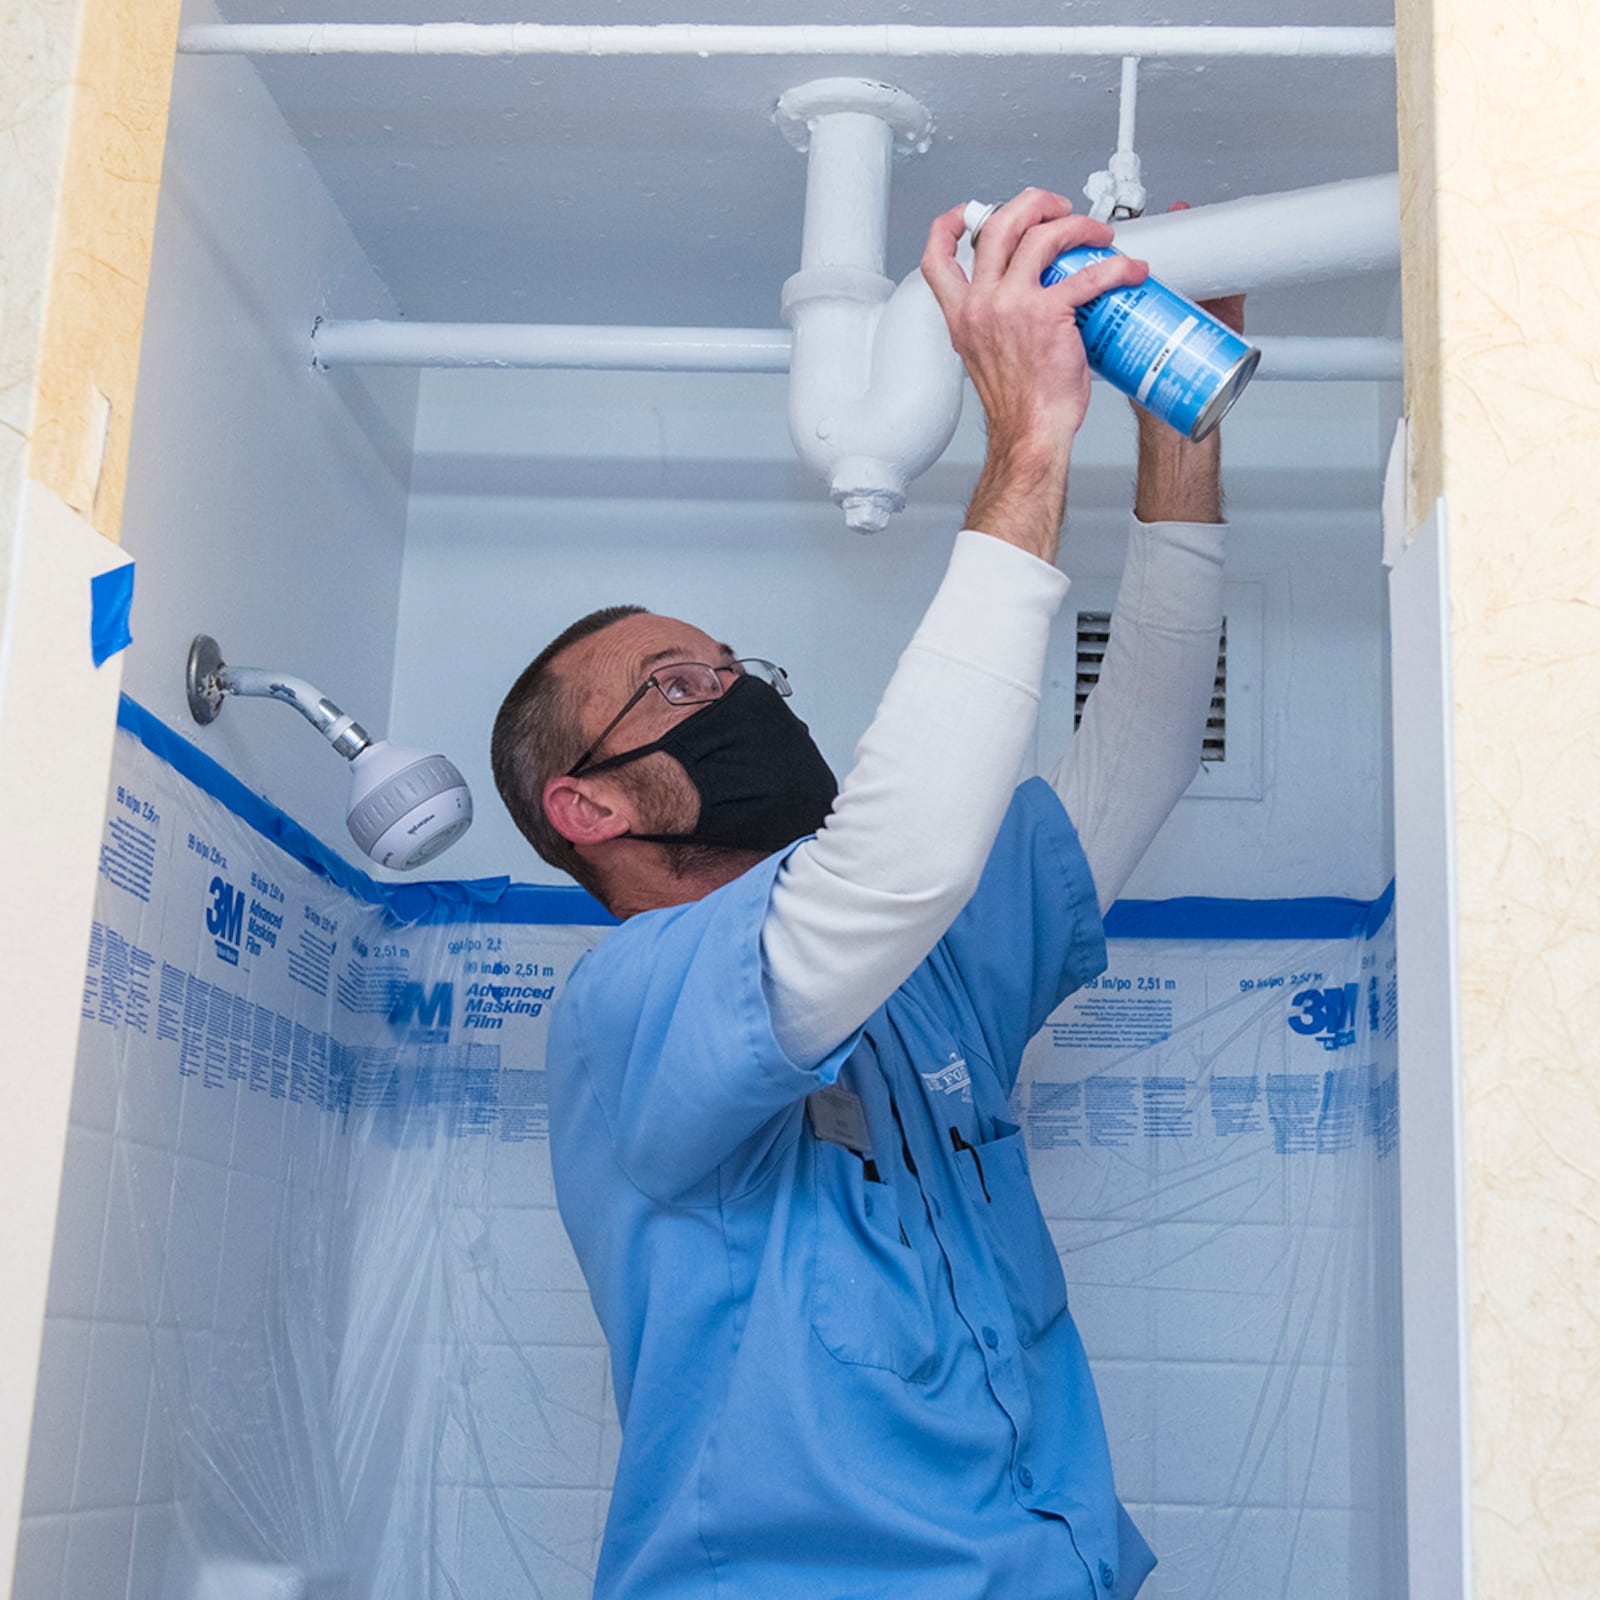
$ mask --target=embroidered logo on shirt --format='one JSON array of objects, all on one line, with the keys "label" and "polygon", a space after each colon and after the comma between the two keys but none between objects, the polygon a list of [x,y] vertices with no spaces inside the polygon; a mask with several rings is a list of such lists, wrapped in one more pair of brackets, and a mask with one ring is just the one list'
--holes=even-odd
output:
[{"label": "embroidered logo on shirt", "polygon": [[919,1074],[930,1093],[940,1093],[947,1096],[960,1091],[963,1102],[971,1102],[971,1079],[965,1059],[952,1052],[950,1062],[937,1072],[924,1072]]}]

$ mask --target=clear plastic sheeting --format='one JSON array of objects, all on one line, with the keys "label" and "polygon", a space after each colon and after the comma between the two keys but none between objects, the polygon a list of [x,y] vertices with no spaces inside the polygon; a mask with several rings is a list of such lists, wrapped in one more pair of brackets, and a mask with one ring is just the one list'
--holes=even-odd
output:
[{"label": "clear plastic sheeting", "polygon": [[[1028,1048],[1016,1099],[1038,1193],[1060,1250],[1075,1315],[1097,1375],[1121,1494],[1162,1560],[1146,1591],[1153,1596],[1403,1597],[1406,1591],[1400,1316],[1394,920],[1382,903],[1345,937],[1112,939],[1108,971],[1062,1006]],[[1237,935],[1254,919],[1221,911],[1215,925]]]},{"label": "clear plastic sheeting", "polygon": [[[132,706],[119,738],[84,1007],[77,1101],[114,1107],[105,1264],[123,1301],[94,1308],[145,1330],[154,1379],[132,1458],[172,1462],[137,1492],[163,1496],[162,1548],[129,1593],[171,1600],[485,1600],[589,1595],[618,1436],[601,1336],[554,1207],[543,1051],[549,1015],[575,962],[603,933],[576,893],[462,884],[384,894],[263,807]],[[1122,1494],[1162,1558],[1148,1595],[1400,1595],[1404,1589],[1395,1177],[1394,978],[1388,923],[1369,930],[1352,914],[1348,933],[1268,938],[1114,939],[1109,973],[1067,1003],[1029,1049],[1016,1107],[1105,1403]]]}]

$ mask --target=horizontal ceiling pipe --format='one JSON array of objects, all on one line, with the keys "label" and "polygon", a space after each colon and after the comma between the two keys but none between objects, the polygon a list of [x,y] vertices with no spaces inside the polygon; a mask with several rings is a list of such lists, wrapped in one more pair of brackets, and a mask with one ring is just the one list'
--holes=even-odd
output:
[{"label": "horizontal ceiling pipe", "polygon": [[588,25],[456,22],[416,24],[288,23],[198,23],[180,29],[178,49],[184,54],[305,55],[691,57],[719,56],[896,58],[963,57],[1143,57],[1388,58],[1394,54],[1394,29],[1384,26],[1107,26],[733,25],[708,24]]},{"label": "horizontal ceiling pipe", "polygon": [[791,338],[789,329],[423,322],[367,320],[324,320],[313,331],[314,360],[319,367],[370,366],[550,368],[629,371],[788,372]]},{"label": "horizontal ceiling pipe", "polygon": [[1398,173],[1387,173],[1272,194],[1246,196],[1174,212],[1147,215],[1117,224],[1117,247],[1148,262],[1153,274],[1189,298],[1202,301],[1232,293],[1305,284],[1325,279],[1398,268],[1400,259],[1400,202]]},{"label": "horizontal ceiling pipe", "polygon": [[[314,360],[320,368],[367,366],[703,372],[787,372],[792,337],[788,329],[437,323],[371,320],[326,320],[313,333]],[[1400,339],[1376,337],[1263,336],[1252,340],[1264,353],[1257,378],[1305,381],[1385,381],[1401,377],[1403,348]]]},{"label": "horizontal ceiling pipe", "polygon": [[1374,336],[1252,336],[1251,342],[1262,350],[1262,359],[1255,378],[1306,381],[1399,381],[1403,375],[1403,344],[1400,339]]}]

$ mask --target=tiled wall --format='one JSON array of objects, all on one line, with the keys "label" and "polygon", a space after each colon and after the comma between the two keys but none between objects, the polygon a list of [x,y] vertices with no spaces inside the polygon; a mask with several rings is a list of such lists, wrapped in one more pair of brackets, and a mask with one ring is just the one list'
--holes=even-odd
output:
[{"label": "tiled wall", "polygon": [[[1381,1569],[1377,1506],[1353,1500],[1377,1438],[1384,1396],[1372,1360],[1371,1170],[1268,1152],[1217,1184],[1176,1173],[1160,1186],[1173,1212],[1157,1225],[1108,1226],[1106,1215],[1076,1216],[1038,1153],[1034,1162],[1069,1278],[1073,1307],[1095,1362],[1124,1499],[1163,1558],[1150,1594],[1184,1593],[1184,1574],[1218,1572],[1230,1592],[1337,1600],[1369,1592]],[[174,1124],[157,1142],[112,1146],[111,1064],[89,1052],[81,1071],[14,1600],[163,1600],[194,1574],[175,1532],[174,1443],[161,1380],[180,1370],[203,1414],[207,1384],[256,1343],[279,1250],[288,1173],[323,1169],[319,1205],[341,1190],[338,1162],[313,1109],[207,1091],[193,1078],[169,1101]],[[432,1470],[434,1528],[394,1528],[374,1555],[374,1593],[540,1594],[547,1600],[587,1600],[619,1442],[603,1342],[555,1208],[545,1145],[476,1145],[472,1189],[442,1221],[454,1298],[430,1314],[453,1336],[424,1350],[421,1381],[440,1424]],[[393,1171],[368,1170],[365,1201],[382,1213],[392,1184],[428,1192],[459,1156],[439,1147],[395,1153]],[[172,1196],[169,1227],[188,1247],[168,1262],[156,1325],[146,1325],[142,1295],[160,1282],[160,1252],[133,1221],[165,1183]],[[388,1249],[366,1266],[390,1306],[412,1263]],[[255,1474],[269,1478],[276,1451],[271,1407],[262,1407]],[[278,1539],[314,1544],[316,1515],[289,1508]],[[387,1590],[381,1575],[416,1579],[418,1555],[436,1566],[436,1589]],[[418,1450],[401,1425],[359,1447],[377,1456]],[[208,1402],[233,1408],[245,1396],[226,1383]],[[392,1216],[377,1229],[398,1241],[406,1225]]]},{"label": "tiled wall", "polygon": [[[1377,1468],[1387,1454],[1391,1486],[1399,1472],[1398,1390],[1385,1394],[1372,1347],[1378,1312],[1364,1281],[1372,1274],[1373,1170],[1334,1175],[1318,1156],[1280,1157],[1268,1152],[1260,1161],[1236,1164],[1211,1205],[1174,1204],[1181,1214],[1121,1234],[1095,1218],[1054,1219],[1075,1314],[1093,1360],[1112,1443],[1120,1493],[1163,1562],[1150,1582],[1150,1596],[1243,1594],[1313,1600],[1404,1595],[1404,1574],[1380,1544]],[[1393,1329],[1393,1301],[1384,1316]]]},{"label": "tiled wall", "polygon": [[458,1370],[439,1458],[435,1560],[466,1595],[539,1594],[550,1600],[588,1600],[620,1440],[604,1342],[555,1205],[546,1144],[489,1148],[482,1211],[475,1207],[460,1220],[479,1232],[493,1276],[472,1284],[481,1297],[471,1315],[484,1340]]},{"label": "tiled wall", "polygon": [[174,1375],[211,1366],[231,1331],[262,1314],[279,1201],[284,1191],[283,1142],[292,1120],[285,1103],[207,1093],[197,1078],[158,1083],[119,1110],[116,1031],[85,1026],[76,1077],[13,1600],[156,1600],[175,1530],[174,1434],[169,1389]]},{"label": "tiled wall", "polygon": [[[1245,1595],[1337,1600],[1405,1595],[1396,1126],[1387,1116],[1395,1089],[1393,955],[1383,934],[1319,944],[1112,940],[1110,974],[1155,973],[1173,1008],[1165,1036],[1139,1045],[1074,1045],[1074,1001],[1030,1044],[1016,1102],[1018,1119],[1030,1132],[1033,1180],[1061,1254],[1072,1307],[1098,1379],[1120,1492],[1162,1561],[1146,1592],[1159,1597]],[[1314,967],[1322,984],[1361,983],[1360,1014],[1319,1038],[1303,1033],[1294,974]],[[1107,1085],[1128,1084],[1131,1110],[1120,1122],[1062,1121],[1059,1087],[1090,1066]],[[1236,1102],[1212,1100],[1213,1074],[1258,1085],[1242,1132]],[[1167,1096],[1176,1081],[1185,1085],[1181,1114]]]},{"label": "tiled wall", "polygon": [[[558,992],[594,931],[513,923],[397,926],[282,855],[128,732],[119,733],[117,782],[153,814],[149,879],[115,851],[125,808],[113,805],[90,966],[15,1600],[251,1600],[252,1589],[320,1600],[533,1594],[587,1600],[619,1444],[603,1343],[556,1209],[543,1121],[544,1014],[506,1017],[501,1047],[476,1042],[467,998],[478,972],[540,971]],[[1122,1493],[1163,1557],[1150,1597],[1241,1592],[1318,1600],[1401,1594],[1396,1567],[1392,1132],[1379,1120],[1393,1068],[1377,946],[1344,938],[1318,945],[1115,944],[1106,988],[1073,1001],[1031,1048],[1017,1105],[1087,1346],[1100,1374]],[[340,955],[319,985],[299,982],[289,942],[225,938],[206,925],[223,869],[297,922],[340,931]],[[1036,1083],[1077,1087],[1095,1071],[1156,1096],[1113,1130],[1034,1108]],[[1292,1026],[1301,1001],[1286,973],[1310,968],[1336,994],[1359,974],[1372,1002],[1320,1039]],[[1111,1015],[1117,973],[1157,973],[1166,1020]],[[1209,1094],[1215,1069],[1260,1076],[1245,1130]],[[1312,1096],[1304,1116],[1274,1106],[1273,1082]],[[394,997],[433,995],[428,1022]]]},{"label": "tiled wall", "polygon": [[[233,659],[277,656],[354,702],[376,730],[384,728],[391,663],[389,629],[345,627],[349,587],[371,585],[380,616],[393,611],[405,501],[404,471],[385,458],[386,435],[288,352],[335,282],[342,302],[379,315],[394,308],[247,62],[179,74],[148,302],[135,439],[129,470],[125,549],[138,566],[133,648],[99,673],[109,717],[121,665],[127,686],[183,718],[180,664],[190,636],[202,626],[227,639]],[[161,1406],[148,1407],[156,1372],[179,1371],[240,1308],[238,1282],[261,1264],[267,1219],[276,1218],[281,1129],[242,1112],[235,1143],[234,1109],[171,1090],[171,1105],[149,1105],[121,1158],[109,1142],[116,1109],[109,1034],[86,1024],[72,1110],[16,1580],[17,1596],[164,1596],[157,1570],[173,1522],[172,1445]],[[338,775],[297,720],[273,712],[220,725],[233,765],[260,788],[271,786],[326,831],[343,824]],[[28,949],[5,967],[37,982],[37,951],[56,949],[61,884],[33,893],[21,865],[9,888],[39,912],[11,920]],[[132,1194],[146,1225],[136,1239],[147,1256],[158,1247],[162,1217],[187,1241],[168,1273],[170,1305],[146,1318],[134,1295],[143,1269],[158,1280],[164,1264],[134,1250]],[[37,762],[11,762],[59,814],[66,794],[102,812],[101,780],[39,785]],[[55,1084],[66,1079],[24,1005],[13,1009]],[[56,64],[41,20],[28,70],[48,87]],[[155,23],[177,7],[144,6],[141,44],[170,61]],[[401,383],[393,425],[408,437],[411,378]],[[65,549],[57,526],[39,525],[38,549]],[[15,484],[10,451],[0,450],[0,482]],[[332,581],[308,589],[298,574],[313,567]],[[0,372],[0,401],[9,416],[16,396]],[[40,871],[60,878],[59,860],[41,851]],[[108,382],[120,431],[129,411]],[[197,336],[213,359],[192,359]],[[260,205],[263,184],[281,210]],[[6,811],[26,835],[22,808]],[[73,572],[73,607],[84,582]]]}]

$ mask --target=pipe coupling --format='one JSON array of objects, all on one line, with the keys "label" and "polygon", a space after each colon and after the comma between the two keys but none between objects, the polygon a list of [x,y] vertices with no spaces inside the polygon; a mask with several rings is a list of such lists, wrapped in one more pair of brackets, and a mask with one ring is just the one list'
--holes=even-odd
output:
[{"label": "pipe coupling", "polygon": [[781,301],[783,319],[790,327],[794,325],[796,311],[808,303],[820,300],[853,304],[875,309],[885,303],[894,291],[895,284],[885,276],[852,268],[806,268],[790,276],[783,285]]}]

